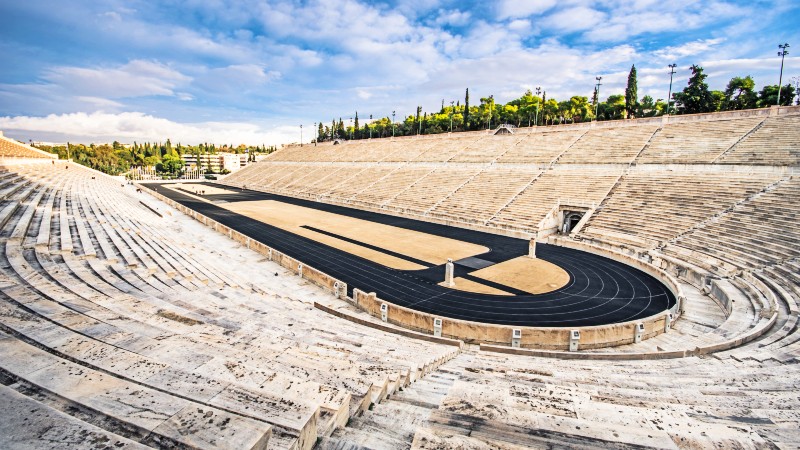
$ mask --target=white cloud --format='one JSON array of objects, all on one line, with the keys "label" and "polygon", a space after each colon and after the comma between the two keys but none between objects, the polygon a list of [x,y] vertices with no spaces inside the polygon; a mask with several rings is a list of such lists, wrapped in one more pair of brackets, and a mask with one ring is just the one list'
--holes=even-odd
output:
[{"label": "white cloud", "polygon": [[440,26],[444,25],[457,26],[463,26],[468,24],[471,19],[471,15],[469,11],[449,10],[439,10],[438,15],[434,21],[435,24]]},{"label": "white cloud", "polygon": [[237,93],[242,94],[258,88],[276,80],[280,79],[281,75],[279,71],[270,71],[259,65],[253,64],[240,64],[206,70],[202,75],[198,75],[196,80],[194,86],[205,90],[215,95],[229,95],[233,93]]},{"label": "white cloud", "polygon": [[546,19],[547,25],[552,28],[570,32],[586,30],[594,27],[602,23],[607,16],[603,13],[591,8],[580,6],[559,11],[551,15]]},{"label": "white cloud", "polygon": [[23,136],[27,135],[48,136],[52,139],[68,139],[81,142],[107,142],[118,140],[123,142],[163,140],[169,138],[174,142],[193,144],[204,142],[220,144],[241,143],[252,145],[272,145],[299,139],[299,128],[288,126],[278,127],[268,130],[256,124],[237,122],[224,122],[180,123],[137,112],[128,112],[115,114],[96,112],[91,114],[75,113],[37,117],[22,116],[12,117],[0,117],[0,127],[10,135]]},{"label": "white cloud", "polygon": [[549,10],[557,4],[557,0],[502,0],[496,4],[496,17],[501,20],[505,19],[522,18],[543,13]]},{"label": "white cloud", "polygon": [[657,57],[666,60],[674,60],[696,55],[701,54],[713,49],[723,42],[724,42],[724,38],[715,38],[711,39],[702,39],[675,46],[665,47],[652,53]]},{"label": "white cloud", "polygon": [[118,67],[107,68],[57,67],[49,70],[43,75],[43,79],[55,85],[76,96],[82,96],[116,98],[134,97],[156,95],[172,96],[174,88],[187,84],[192,79],[166,65],[156,62],[140,60],[134,60]]}]

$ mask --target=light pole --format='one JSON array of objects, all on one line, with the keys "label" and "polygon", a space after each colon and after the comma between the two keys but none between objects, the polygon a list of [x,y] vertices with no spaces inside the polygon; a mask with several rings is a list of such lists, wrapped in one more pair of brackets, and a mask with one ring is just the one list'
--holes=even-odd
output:
[{"label": "light pole", "polygon": [[487,130],[491,130],[491,124],[493,105],[494,101],[493,100],[493,95],[490,95],[488,105],[489,110],[489,114],[487,122]]},{"label": "light pole", "polygon": [[301,123],[300,128],[300,145],[302,148],[303,144],[303,135],[302,128],[303,130],[303,126]]},{"label": "light pole", "polygon": [[670,75],[670,79],[668,95],[667,99],[668,103],[666,112],[668,116],[670,112],[671,96],[671,91],[673,79],[673,75],[677,72],[674,71],[677,66],[678,65],[674,63],[667,66],[671,68]]},{"label": "light pole", "polygon": [[368,126],[370,139],[373,137],[371,135],[372,127],[371,125],[373,117],[371,113],[369,117],[370,118],[370,122]]},{"label": "light pole", "polygon": [[450,120],[450,133],[452,133],[453,120],[454,110],[454,101],[451,101]]},{"label": "light pole", "polygon": [[351,131],[350,141],[351,140],[353,140],[353,120],[352,116],[349,120],[349,127]]},{"label": "light pole", "polygon": [[396,111],[393,111],[392,114],[392,136],[394,139],[395,135],[395,115]]},{"label": "light pole", "polygon": [[778,56],[781,56],[781,66],[780,70],[778,96],[777,102],[777,106],[780,106],[780,96],[782,85],[782,74],[784,63],[784,59],[788,52],[786,49],[790,46],[787,42],[777,47],[782,50],[778,52]]},{"label": "light pole", "polygon": [[596,84],[596,94],[597,100],[596,105],[595,120],[599,119],[598,118],[599,107],[600,99],[599,92],[600,94],[600,86],[603,85],[599,82],[602,80],[602,76],[597,76],[596,79],[597,83]]},{"label": "light pole", "polygon": [[540,99],[538,100],[535,115],[535,124],[538,128],[538,112],[540,108],[542,105],[541,98],[540,93],[541,95],[541,87],[537,85],[536,91],[537,97]]},{"label": "light pole", "polygon": [[[312,132],[317,132],[317,124],[318,123],[314,122],[314,129],[313,127]],[[317,141],[319,137],[319,132],[318,135],[314,140],[314,146],[318,145],[317,144]]]}]

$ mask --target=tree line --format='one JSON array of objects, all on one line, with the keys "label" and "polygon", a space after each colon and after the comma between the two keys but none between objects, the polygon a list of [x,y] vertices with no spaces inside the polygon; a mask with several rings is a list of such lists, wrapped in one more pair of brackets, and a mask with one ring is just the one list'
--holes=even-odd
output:
[{"label": "tree line", "polygon": [[200,161],[200,168],[204,169],[206,173],[213,173],[212,167],[203,166],[201,155],[206,155],[220,153],[234,153],[239,154],[248,153],[254,162],[256,153],[271,153],[277,149],[273,146],[247,146],[241,143],[239,146],[225,145],[218,147],[214,144],[202,143],[198,145],[190,146],[179,144],[173,145],[169,138],[164,142],[148,142],[141,144],[135,142],[131,145],[124,145],[115,140],[112,144],[69,144],[54,146],[31,144],[36,148],[58,155],[60,159],[70,158],[75,162],[111,175],[118,175],[126,172],[132,167],[153,167],[160,173],[176,175],[180,174],[184,168],[184,163],[181,155],[192,154],[197,156],[196,161]]},{"label": "tree line", "polygon": [[[470,105],[470,93],[467,87],[463,104],[459,101],[446,104],[443,99],[440,110],[433,112],[425,112],[418,106],[415,113],[397,121],[387,116],[375,119],[370,114],[368,122],[360,126],[358,113],[345,124],[342,118],[331,120],[330,125],[319,121],[316,132],[316,140],[320,142],[338,139],[365,139],[490,129],[502,124],[510,124],[516,126],[552,125],[584,122],[594,120],[603,121],[661,116],[665,114],[693,114],[769,107],[778,103],[778,85],[767,85],[757,92],[752,76],[733,77],[722,91],[709,89],[703,68],[696,65],[691,66],[691,75],[684,89],[672,93],[670,102],[646,95],[640,99],[638,95],[637,74],[635,64],[630,70],[624,94],[609,95],[605,101],[599,101],[598,86],[595,87],[592,98],[576,95],[561,101],[548,97],[546,91],[527,91],[520,97],[505,104],[496,103],[493,96],[480,98],[478,103]],[[786,84],[780,88],[780,105],[790,106],[796,94],[794,85]],[[800,106],[800,96],[796,103]]]}]

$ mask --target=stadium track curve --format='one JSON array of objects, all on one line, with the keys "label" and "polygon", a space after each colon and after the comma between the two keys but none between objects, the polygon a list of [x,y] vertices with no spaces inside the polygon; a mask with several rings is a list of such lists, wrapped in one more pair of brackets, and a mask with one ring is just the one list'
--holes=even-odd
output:
[{"label": "stadium track curve", "polygon": [[[603,325],[641,319],[663,312],[675,304],[675,298],[665,285],[652,276],[625,264],[586,252],[545,244],[537,244],[537,257],[557,265],[569,273],[570,279],[566,285],[552,292],[534,295],[516,291],[500,285],[496,287],[518,295],[504,296],[473,293],[445,288],[436,284],[444,279],[444,264],[417,271],[396,270],[236,213],[171,189],[160,183],[142,184],[175,201],[348,284],[348,295],[355,288],[367,292],[375,292],[380,299],[423,312],[450,318],[492,324],[538,327],[577,327]],[[492,250],[476,257],[496,263],[527,254],[529,241],[453,227],[255,191],[243,190],[232,194],[204,196],[209,200],[230,202],[243,201],[274,200],[414,230],[486,246]],[[466,276],[472,269],[456,264],[455,276]],[[224,189],[234,189],[227,186],[207,184]]]}]

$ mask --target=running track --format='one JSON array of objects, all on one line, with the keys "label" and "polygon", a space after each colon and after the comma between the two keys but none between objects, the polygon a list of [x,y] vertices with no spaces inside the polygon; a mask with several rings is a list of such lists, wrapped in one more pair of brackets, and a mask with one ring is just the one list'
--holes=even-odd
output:
[{"label": "running track", "polygon": [[[350,296],[353,288],[376,293],[378,297],[392,303],[439,316],[485,323],[538,327],[577,327],[610,324],[645,318],[666,310],[675,304],[674,296],[662,283],[648,274],[616,261],[581,251],[545,244],[537,244],[537,257],[560,266],[570,274],[570,281],[566,286],[546,294],[533,295],[475,278],[471,279],[518,295],[512,296],[498,296],[458,291],[437,286],[444,278],[444,265],[432,266],[423,262],[427,269],[416,271],[396,270],[232,212],[164,187],[159,183],[146,183],[145,186],[302,262],[347,283]],[[476,258],[496,263],[527,254],[529,241],[485,233],[265,193],[246,190],[233,194],[206,196],[210,201],[240,201],[275,200],[483,245],[492,249]],[[475,269],[456,264],[455,276],[471,277],[467,274]],[[234,189],[224,185],[208,184],[225,189]]]}]

